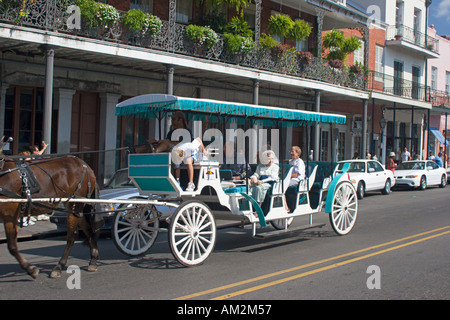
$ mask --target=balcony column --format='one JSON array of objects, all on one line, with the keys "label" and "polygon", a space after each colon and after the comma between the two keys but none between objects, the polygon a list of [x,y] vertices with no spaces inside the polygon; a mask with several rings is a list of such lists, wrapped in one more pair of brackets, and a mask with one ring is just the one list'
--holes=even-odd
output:
[{"label": "balcony column", "polygon": [[54,58],[55,52],[54,48],[50,46],[47,46],[44,48],[46,60],[45,81],[44,105],[43,134],[43,138],[46,143],[50,146],[44,153],[51,153],[51,140],[52,118],[52,111],[53,85],[54,63]]},{"label": "balcony column", "polygon": [[[7,83],[4,83],[0,82],[0,137],[4,135],[4,128],[5,112],[6,92],[9,86]],[[1,66],[0,68],[0,73],[1,71]]]},{"label": "balcony column", "polygon": [[58,111],[58,137],[56,153],[70,153],[71,128],[72,114],[72,107],[73,95],[77,92],[72,89],[57,88],[59,89],[55,89],[54,99],[55,107]]},{"label": "balcony column", "polygon": [[[170,65],[166,65],[166,73],[167,77],[166,82],[166,94],[171,95],[173,95],[173,91],[174,73],[174,66],[169,64]],[[165,137],[168,132],[170,128],[170,117],[166,116],[165,118],[164,125],[165,123],[164,134],[161,136]]]},{"label": "balcony column", "polygon": [[169,51],[173,51],[174,49],[174,43],[176,35],[176,0],[169,0],[169,14],[168,35],[168,47]]},{"label": "balcony column", "polygon": [[[111,93],[100,93],[100,117],[99,130],[100,134],[99,139],[99,144],[100,150],[111,150],[116,148],[117,128],[117,119],[115,115],[115,107],[122,95]],[[116,169],[116,161],[115,152],[99,153],[99,166],[98,180],[101,185],[106,179],[111,178]]]},{"label": "balcony column", "polygon": [[[319,161],[320,143],[320,126],[317,122],[314,126],[314,140],[313,151],[314,149],[313,156],[313,160],[315,161]],[[315,93],[315,112],[320,112],[320,90],[316,90]]]},{"label": "balcony column", "polygon": [[361,149],[362,147],[361,154],[360,152],[362,158],[365,158],[365,152],[367,149],[367,116],[368,100],[363,98],[362,122],[362,140]]},{"label": "balcony column", "polygon": [[316,18],[317,22],[317,56],[321,61],[322,59],[322,33],[323,21],[325,14],[325,10],[320,8],[317,8],[316,6],[315,10],[317,14]]},{"label": "balcony column", "polygon": [[258,105],[259,103],[259,85],[260,81],[257,79],[253,79],[253,98],[252,102],[254,105]]},{"label": "balcony column", "polygon": [[256,49],[259,49],[260,43],[260,38],[261,18],[261,8],[262,0],[255,0],[255,4],[256,8],[255,13],[255,39]]}]

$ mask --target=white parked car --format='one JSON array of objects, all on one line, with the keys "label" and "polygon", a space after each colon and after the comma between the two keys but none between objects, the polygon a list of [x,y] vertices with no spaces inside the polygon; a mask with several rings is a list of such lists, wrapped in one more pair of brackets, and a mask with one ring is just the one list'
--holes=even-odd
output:
[{"label": "white parked car", "polygon": [[446,186],[447,182],[447,174],[445,169],[438,166],[434,161],[430,160],[423,161],[418,160],[414,161],[407,161],[400,164],[395,170],[395,175],[397,183],[397,186],[406,186],[415,188],[419,187],[422,191],[428,187],[426,186],[434,185],[438,185],[442,188]]},{"label": "white parked car", "polygon": [[381,191],[384,195],[390,194],[392,185],[393,187],[396,183],[392,171],[385,169],[378,161],[374,160],[356,159],[358,160],[347,160],[339,162],[338,170],[342,170],[344,163],[349,163],[350,165],[348,172],[351,181],[357,191],[357,195],[359,199],[362,199],[367,191]]}]

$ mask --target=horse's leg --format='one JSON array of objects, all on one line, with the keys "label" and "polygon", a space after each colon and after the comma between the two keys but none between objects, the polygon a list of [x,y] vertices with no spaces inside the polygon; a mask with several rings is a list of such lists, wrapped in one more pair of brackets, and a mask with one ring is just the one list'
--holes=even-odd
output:
[{"label": "horse's leg", "polygon": [[62,271],[65,267],[67,263],[69,255],[78,233],[79,217],[72,213],[68,213],[67,218],[67,241],[65,249],[63,254],[57,265],[53,269],[50,275],[51,278],[56,278],[61,276]]},{"label": "horse's leg", "polygon": [[98,267],[99,254],[97,242],[98,238],[99,231],[95,232],[95,222],[94,216],[88,214],[81,218],[80,225],[87,238],[88,243],[90,248],[90,257],[91,257],[88,268],[88,271],[94,272],[97,271]]},{"label": "horse's leg", "polygon": [[36,279],[39,273],[39,269],[28,262],[20,255],[17,244],[18,224],[17,220],[18,214],[15,214],[12,218],[4,217],[4,225],[7,241],[9,253],[14,256],[17,260],[22,268],[34,279]]}]

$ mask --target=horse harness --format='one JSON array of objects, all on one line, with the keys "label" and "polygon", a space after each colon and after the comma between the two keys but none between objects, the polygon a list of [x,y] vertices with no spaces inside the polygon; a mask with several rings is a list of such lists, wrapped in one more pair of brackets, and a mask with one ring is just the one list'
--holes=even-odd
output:
[{"label": "horse harness", "polygon": [[[19,194],[13,191],[0,187],[0,196],[5,196],[9,198],[18,199],[26,198],[27,202],[21,203],[21,210],[19,222],[19,226],[22,227],[25,215],[29,221],[31,214],[31,209],[38,207],[51,210],[67,212],[67,210],[63,210],[39,203],[33,203],[31,195],[39,192],[41,189],[40,185],[33,171],[30,167],[32,164],[42,170],[52,181],[54,186],[64,193],[68,198],[67,203],[73,198],[76,197],[78,192],[82,188],[82,183],[86,177],[88,168],[86,164],[82,162],[83,170],[83,175],[73,194],[71,195],[55,184],[51,175],[43,168],[38,164],[54,160],[54,158],[34,162],[30,163],[21,158],[7,161],[14,161],[16,167],[0,172],[0,177],[9,173],[16,171],[18,171],[22,183],[21,194]],[[91,194],[91,183],[89,178],[88,181],[88,194]],[[5,160],[2,156],[0,169],[2,171]],[[74,210],[68,212],[75,214]]]}]

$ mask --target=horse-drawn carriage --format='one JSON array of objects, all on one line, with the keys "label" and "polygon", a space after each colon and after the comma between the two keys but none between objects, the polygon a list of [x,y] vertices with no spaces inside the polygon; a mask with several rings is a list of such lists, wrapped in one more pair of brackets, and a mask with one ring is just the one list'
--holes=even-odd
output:
[{"label": "horse-drawn carriage", "polygon": [[[119,250],[128,255],[142,255],[150,249],[160,231],[168,229],[168,239],[173,256],[183,265],[194,266],[203,263],[213,251],[217,236],[217,220],[233,221],[240,226],[251,225],[253,237],[264,237],[285,232],[322,226],[312,223],[312,216],[324,210],[329,215],[331,226],[337,234],[344,235],[350,232],[356,221],[358,206],[356,192],[346,173],[348,165],[338,172],[336,163],[306,161],[306,178],[287,194],[292,168],[280,161],[279,177],[272,185],[263,203],[258,203],[251,194],[248,181],[224,181],[225,172],[221,170],[221,153],[209,155],[209,159],[202,159],[193,165],[196,189],[186,191],[182,163],[180,182],[175,177],[172,170],[174,154],[170,151],[163,153],[137,153],[128,155],[129,176],[140,192],[140,197],[135,199],[113,200],[108,202],[120,205],[113,226],[113,240]],[[116,108],[116,116],[126,115],[159,119],[161,129],[161,121],[175,111],[182,111],[196,119],[204,117],[215,117],[217,126],[225,128],[224,122],[231,121],[249,131],[255,124],[277,128],[305,126],[308,146],[308,128],[316,123],[329,124],[345,124],[345,116],[331,114],[201,99],[183,98],[170,95],[153,94],[135,97],[118,104]],[[91,208],[107,201],[96,198],[91,170],[79,169],[80,171],[66,189],[41,192],[34,197],[30,195],[11,198],[7,193],[0,194],[0,214],[9,230],[10,238],[14,238],[13,227],[17,228],[18,211],[26,205],[45,203],[47,209],[63,202],[70,212],[75,211],[82,212],[84,204],[90,204]],[[8,245],[11,252],[31,276],[37,277],[37,271],[19,255],[14,239],[8,239]],[[310,216],[309,225],[290,228],[293,219],[299,216]],[[65,266],[73,238],[68,235],[68,246],[56,269],[60,270]],[[236,137],[232,139],[250,140],[248,145],[244,143],[245,161],[250,161],[249,149],[254,142],[248,136]],[[94,266],[98,256],[94,238],[91,245],[91,262]],[[56,185],[50,173],[40,174],[49,185]],[[208,147],[222,147],[224,141],[218,136]],[[6,185],[8,174],[0,173],[0,182]],[[268,232],[257,232],[266,229],[268,222],[275,228]],[[289,213],[285,208],[286,200],[291,203],[292,209]],[[20,171],[12,164],[3,169]],[[16,211],[15,215],[5,215],[7,209]],[[280,142],[285,140],[282,129],[278,137]],[[36,165],[28,164],[37,173]],[[19,179],[16,187],[23,189]],[[85,164],[76,164],[85,169]],[[46,166],[44,160],[39,167]]]},{"label": "horse-drawn carriage", "polygon": [[[196,189],[192,191],[183,190],[184,181],[176,181],[171,169],[173,152],[161,153],[129,154],[129,176],[144,196],[157,197],[157,202],[172,203],[176,208],[175,212],[162,213],[156,209],[155,204],[148,206],[140,206],[117,214],[113,228],[113,237],[118,249],[130,255],[139,255],[145,253],[152,245],[161,229],[160,222],[169,223],[168,227],[170,248],[175,258],[184,265],[191,266],[198,265],[205,261],[214,249],[217,235],[216,220],[236,221],[241,225],[251,224],[253,237],[264,237],[288,231],[294,217],[310,215],[309,224],[295,229],[305,229],[320,226],[312,223],[312,215],[320,212],[324,208],[329,215],[331,224],[336,233],[342,235],[349,233],[355,223],[357,215],[357,199],[355,190],[345,173],[347,167],[337,173],[336,163],[306,161],[306,176],[290,194],[286,195],[293,167],[280,163],[279,179],[273,184],[262,204],[254,200],[247,182],[224,181],[225,174],[221,169],[221,152],[216,160],[213,155],[194,164],[194,177]],[[222,119],[233,119],[247,128],[249,124],[262,123],[280,128],[287,126],[308,126],[315,123],[345,123],[345,117],[338,115],[242,104],[211,100],[184,98],[167,95],[144,95],[127,100],[117,105],[116,114],[161,118],[161,112],[168,113],[180,110],[197,117],[215,115],[219,124]],[[258,233],[259,228],[266,228],[268,221],[274,227],[273,231]],[[290,200],[293,204],[293,208],[289,213],[286,209],[285,202]],[[221,147],[223,140],[216,137],[214,147]]]}]

